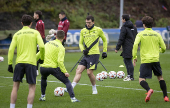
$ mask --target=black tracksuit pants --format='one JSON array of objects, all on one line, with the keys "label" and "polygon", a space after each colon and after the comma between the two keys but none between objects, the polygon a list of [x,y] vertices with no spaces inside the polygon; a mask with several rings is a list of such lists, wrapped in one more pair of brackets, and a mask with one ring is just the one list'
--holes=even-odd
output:
[{"label": "black tracksuit pants", "polygon": [[134,67],[132,63],[132,58],[124,58],[124,63],[126,67],[127,71],[127,74],[130,75],[130,78],[134,78]]},{"label": "black tracksuit pants", "polygon": [[48,68],[40,67],[40,71],[42,76],[41,77],[41,91],[42,95],[46,95],[45,94],[47,83],[47,77],[51,74],[52,75],[65,84],[71,98],[75,97],[73,89],[71,83],[68,78],[67,78],[63,72],[61,72],[60,68]]}]

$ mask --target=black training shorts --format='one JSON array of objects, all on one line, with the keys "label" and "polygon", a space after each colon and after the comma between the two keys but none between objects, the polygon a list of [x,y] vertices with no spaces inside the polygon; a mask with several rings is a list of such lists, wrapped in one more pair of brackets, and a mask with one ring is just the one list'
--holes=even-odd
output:
[{"label": "black training shorts", "polygon": [[160,62],[154,62],[152,63],[145,63],[141,64],[140,69],[140,76],[138,77],[143,78],[152,78],[152,69],[154,74],[156,76],[161,76],[162,74],[161,65],[160,67]]},{"label": "black training shorts", "polygon": [[40,70],[42,78],[46,78],[45,79],[51,74],[52,75],[65,84],[66,83],[70,82],[68,78],[68,76],[67,78],[63,72],[62,73],[59,67],[57,68],[50,68],[40,67]]},{"label": "black training shorts", "polygon": [[36,66],[34,65],[23,63],[18,63],[15,67],[14,71],[13,80],[15,82],[19,82],[17,81],[22,82],[22,80],[24,76],[25,73],[26,75],[26,77],[27,83],[32,84],[36,84],[36,77],[37,75],[36,70]]},{"label": "black training shorts", "polygon": [[95,55],[85,55],[81,61],[80,61],[79,65],[82,65],[86,67],[86,69],[90,69],[95,70],[97,69],[97,65],[99,61],[99,56],[101,55],[97,54],[93,54]]}]

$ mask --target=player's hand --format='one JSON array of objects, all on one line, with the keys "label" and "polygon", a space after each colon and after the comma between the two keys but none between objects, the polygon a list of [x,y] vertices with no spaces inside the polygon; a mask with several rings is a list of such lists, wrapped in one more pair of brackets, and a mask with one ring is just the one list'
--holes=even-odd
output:
[{"label": "player's hand", "polygon": [[51,39],[51,38],[55,37],[54,34],[50,34],[52,35],[47,35],[46,38],[47,41],[50,41]]},{"label": "player's hand", "polygon": [[89,52],[86,48],[84,51],[83,49],[83,54],[86,55],[88,55]]},{"label": "player's hand", "polygon": [[102,53],[102,58],[105,59],[103,58],[107,58],[107,53],[105,52]]},{"label": "player's hand", "polygon": [[116,53],[119,51],[115,50]]},{"label": "player's hand", "polygon": [[39,59],[39,63],[42,64],[44,63],[44,60]]},{"label": "player's hand", "polygon": [[133,61],[133,65],[136,66],[137,59],[134,59]]},{"label": "player's hand", "polygon": [[70,76],[68,72],[66,72],[65,75],[67,77],[69,77]]},{"label": "player's hand", "polygon": [[8,71],[12,73],[13,73],[13,69],[12,65],[8,65]]}]

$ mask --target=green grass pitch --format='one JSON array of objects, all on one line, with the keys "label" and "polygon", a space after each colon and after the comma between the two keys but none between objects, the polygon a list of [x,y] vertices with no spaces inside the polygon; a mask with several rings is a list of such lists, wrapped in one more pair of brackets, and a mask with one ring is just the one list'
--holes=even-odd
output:
[{"label": "green grass pitch", "polygon": [[[82,102],[76,103],[71,103],[68,93],[65,93],[63,97],[55,97],[53,92],[56,87],[65,87],[65,85],[61,83],[55,82],[48,82],[46,93],[46,101],[41,102],[39,99],[41,94],[40,81],[37,84],[36,89],[36,93],[33,106],[35,108],[60,108],[58,107],[67,108],[112,108],[110,107],[119,108],[170,108],[170,102],[164,102],[163,96],[156,77],[147,80],[151,88],[155,91],[152,96],[150,101],[146,104],[145,101],[146,91],[140,86],[138,82],[140,62],[139,52],[138,55],[138,61],[134,71],[134,75],[135,81],[125,82],[121,79],[106,79],[103,81],[96,81],[98,91],[98,95],[92,95],[92,89],[90,81],[85,70],[83,73],[81,79],[78,85],[74,89],[75,94],[76,98]],[[10,96],[12,88],[13,83],[12,78],[13,74],[7,71],[8,66],[7,63],[7,55],[0,55],[4,57],[5,61],[0,63],[0,108],[9,108],[10,102]],[[116,54],[116,53],[112,51],[108,52],[108,56],[105,60],[100,58],[100,60],[109,71],[117,71],[121,70],[127,73],[125,67],[119,67],[119,65],[124,65],[122,57],[119,56],[120,52]],[[164,78],[166,82],[167,86],[168,95],[170,95],[170,77],[169,79],[170,73],[170,52],[168,49],[164,54],[160,54],[160,61],[162,68]],[[28,85],[24,79],[22,84],[20,84],[20,88],[18,92],[18,98],[16,104],[16,108],[26,108],[28,91]],[[66,53],[65,58],[65,65],[67,70],[70,71],[80,57],[81,57],[82,53]],[[101,65],[102,64],[98,64],[98,69],[94,73],[95,75],[100,72],[105,70]],[[70,74],[70,78],[71,83],[75,75],[76,67]],[[47,80],[50,81],[58,81],[57,79],[50,75]],[[41,74],[36,79],[41,80]],[[14,61],[17,56],[14,56]],[[88,84],[86,85],[80,85],[82,84]]]}]

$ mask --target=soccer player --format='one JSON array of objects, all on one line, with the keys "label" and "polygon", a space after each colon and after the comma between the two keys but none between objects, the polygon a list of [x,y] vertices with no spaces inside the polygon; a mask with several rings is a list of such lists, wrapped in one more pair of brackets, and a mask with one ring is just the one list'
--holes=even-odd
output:
[{"label": "soccer player", "polygon": [[[42,20],[42,12],[40,11],[35,11],[34,14],[34,16],[33,16],[35,20],[36,24],[36,25],[35,29],[38,30],[41,35],[42,38],[45,45],[46,41],[45,36],[45,31],[44,22]],[[38,70],[39,64],[39,60],[37,63],[37,76],[39,74]],[[37,53],[39,51],[38,44],[37,46]]]},{"label": "soccer player", "polygon": [[132,51],[135,38],[137,34],[137,30],[136,28],[130,20],[130,18],[128,14],[124,14],[123,16],[122,14],[122,18],[123,26],[121,28],[119,39],[117,44],[115,52],[117,53],[118,51],[121,47],[121,45],[123,50],[120,56],[122,56],[124,59],[124,63],[126,66],[127,72],[127,76],[122,80],[125,81],[133,81],[134,79],[134,67],[132,61]]},{"label": "soccer player", "polygon": [[152,30],[153,20],[154,19],[149,16],[146,16],[142,18],[143,26],[146,29],[138,34],[136,37],[133,48],[133,62],[135,67],[137,60],[137,52],[138,44],[141,43],[140,48],[141,63],[140,70],[139,82],[142,87],[147,91],[147,95],[145,99],[146,103],[147,102],[149,101],[151,96],[153,92],[153,89],[150,89],[150,88],[147,82],[146,83],[146,78],[152,78],[152,70],[154,74],[157,78],[160,84],[160,88],[162,89],[163,93],[164,100],[165,102],[169,102],[169,99],[167,95],[167,89],[166,84],[162,76],[162,72],[159,60],[159,54],[160,52],[163,53],[165,52],[166,48],[165,44],[160,34],[155,31]]},{"label": "soccer player", "polygon": [[32,108],[32,106],[35,94],[36,84],[36,48],[37,44],[39,45],[41,58],[40,57],[40,61],[42,64],[44,57],[44,44],[40,34],[38,31],[30,28],[31,27],[33,18],[29,15],[23,15],[21,21],[23,28],[14,34],[9,50],[8,55],[8,71],[12,73],[13,73],[13,66],[12,68],[13,61],[13,57],[15,48],[17,48],[17,54],[16,63],[14,71],[13,80],[13,88],[11,94],[11,99],[10,108],[15,108],[15,104],[17,99],[17,93],[20,85],[20,81],[21,83],[24,76],[25,73],[27,82],[29,85],[29,93],[27,99],[28,105],[27,103],[27,108]]},{"label": "soccer player", "polygon": [[64,11],[61,11],[59,14],[59,18],[60,20],[58,26],[58,30],[63,30],[65,32],[65,36],[63,41],[62,44],[64,46],[66,41],[68,29],[69,29],[70,23],[68,20]]},{"label": "soccer player", "polygon": [[[41,77],[41,96],[39,100],[41,101],[45,101],[45,94],[47,83],[47,78],[50,74],[57,78],[58,79],[66,85],[68,91],[71,98],[71,102],[80,102],[75,97],[71,83],[68,78],[69,76],[69,74],[66,69],[64,65],[65,48],[63,47],[62,42],[64,38],[65,34],[63,30],[58,30],[56,34],[56,40],[50,41],[49,42],[45,44],[45,54],[44,63],[41,65],[40,70],[42,76]],[[40,53],[37,54],[37,60],[40,56]]]},{"label": "soccer player", "polygon": [[[94,26],[94,17],[90,15],[89,14],[86,18],[86,27],[81,30],[80,35],[79,46],[81,50],[84,54],[84,56],[82,60],[80,62],[76,70],[76,74],[73,80],[72,84],[73,88],[74,88],[79,81],[81,77],[82,72],[86,69],[87,69],[87,73],[90,79],[92,86],[92,94],[98,94],[96,86],[95,77],[93,73],[93,71],[97,69],[97,65],[99,61],[99,57],[100,53],[99,48],[99,38],[101,37],[103,41],[103,50],[102,57],[105,58],[107,57],[107,41],[105,36],[101,28]],[[89,47],[93,44],[92,48],[90,50]],[[85,48],[83,44],[83,43],[85,43]]]}]

